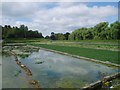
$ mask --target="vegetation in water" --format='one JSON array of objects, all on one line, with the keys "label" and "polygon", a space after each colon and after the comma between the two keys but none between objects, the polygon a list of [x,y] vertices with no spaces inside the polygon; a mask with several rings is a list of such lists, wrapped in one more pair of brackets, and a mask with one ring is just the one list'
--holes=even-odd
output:
[{"label": "vegetation in water", "polygon": [[14,76],[17,77],[21,72],[21,70],[19,70],[15,72]]},{"label": "vegetation in water", "polygon": [[28,57],[30,55],[28,54],[17,54],[19,57],[24,58]]},{"label": "vegetation in water", "polygon": [[39,61],[35,62],[35,64],[41,64],[45,62],[43,61]]}]

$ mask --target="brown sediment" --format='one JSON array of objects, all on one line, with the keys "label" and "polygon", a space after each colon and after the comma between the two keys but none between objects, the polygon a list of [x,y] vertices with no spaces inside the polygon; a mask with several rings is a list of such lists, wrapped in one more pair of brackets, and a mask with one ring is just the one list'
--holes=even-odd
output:
[{"label": "brown sediment", "polygon": [[29,85],[30,84],[36,88],[40,88],[38,81],[34,80],[30,80],[32,81],[29,81]]},{"label": "brown sediment", "polygon": [[36,88],[35,90],[37,89],[38,90],[37,88],[41,88],[40,87],[39,82],[37,80],[33,80],[31,79],[32,73],[28,67],[21,63],[18,59],[16,54],[14,53],[16,52],[10,51],[11,54],[14,55],[17,66],[18,65],[25,71],[27,76],[29,76],[29,81],[28,79],[29,84],[33,86],[33,88]]}]

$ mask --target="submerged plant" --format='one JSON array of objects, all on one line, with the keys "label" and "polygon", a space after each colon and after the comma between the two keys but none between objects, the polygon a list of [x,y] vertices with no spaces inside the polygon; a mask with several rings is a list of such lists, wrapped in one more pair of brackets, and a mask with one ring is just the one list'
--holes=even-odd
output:
[{"label": "submerged plant", "polygon": [[17,71],[14,75],[16,78],[21,72],[21,70]]},{"label": "submerged plant", "polygon": [[29,56],[29,54],[16,54],[22,58],[25,58]]},{"label": "submerged plant", "polygon": [[35,62],[35,64],[41,64],[45,62],[43,61],[39,61],[41,62]]}]

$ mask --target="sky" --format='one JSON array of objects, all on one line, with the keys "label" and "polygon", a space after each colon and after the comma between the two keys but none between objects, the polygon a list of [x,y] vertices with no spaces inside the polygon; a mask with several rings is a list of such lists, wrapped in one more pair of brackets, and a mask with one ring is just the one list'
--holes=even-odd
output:
[{"label": "sky", "polygon": [[4,26],[5,25],[18,26],[18,27],[22,24],[28,26],[29,30],[37,30],[43,34],[44,36],[49,35],[50,35],[51,32],[60,33],[72,32],[73,31],[76,29],[83,27],[92,27],[101,22],[107,22],[111,23],[117,21],[118,19],[118,3],[116,2],[2,2],[2,5],[0,5],[0,9],[2,6],[2,14],[0,14],[0,20],[2,20],[2,23],[0,23]]}]

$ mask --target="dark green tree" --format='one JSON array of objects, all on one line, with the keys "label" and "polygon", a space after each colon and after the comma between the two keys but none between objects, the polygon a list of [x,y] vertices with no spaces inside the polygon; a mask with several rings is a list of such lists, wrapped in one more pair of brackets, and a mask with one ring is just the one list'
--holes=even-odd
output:
[{"label": "dark green tree", "polygon": [[56,40],[54,32],[51,32],[51,37],[50,35],[51,40]]},{"label": "dark green tree", "polygon": [[71,33],[67,32],[63,35],[65,36],[65,40],[68,40],[70,34]]}]

